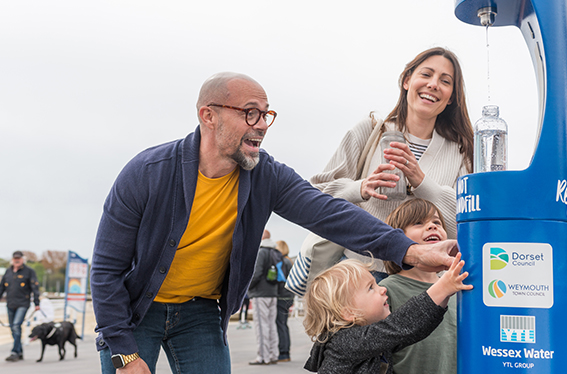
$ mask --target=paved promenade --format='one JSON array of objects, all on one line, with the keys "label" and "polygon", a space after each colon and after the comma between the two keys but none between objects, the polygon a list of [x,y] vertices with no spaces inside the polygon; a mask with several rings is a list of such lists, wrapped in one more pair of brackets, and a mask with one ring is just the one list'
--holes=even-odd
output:
[{"label": "paved promenade", "polygon": [[[25,359],[16,363],[8,362],[3,359],[9,355],[12,346],[9,328],[0,326],[0,373],[23,374],[52,374],[69,373],[96,374],[100,373],[100,365],[94,342],[95,336],[93,331],[94,321],[91,313],[87,313],[88,319],[85,324],[85,337],[83,341],[78,340],[78,358],[73,358],[74,348],[68,342],[65,346],[67,351],[65,360],[59,361],[57,346],[46,346],[43,362],[37,363],[36,360],[40,357],[41,347],[41,342],[37,341],[30,343],[24,347]],[[290,317],[289,321],[292,343],[291,351],[292,361],[279,363],[275,365],[249,366],[248,362],[254,360],[256,355],[256,349],[255,334],[253,329],[239,330],[237,322],[230,322],[228,335],[231,354],[232,374],[256,374],[308,373],[303,366],[309,354],[311,343],[304,332],[302,324],[302,317]],[[157,367],[157,373],[171,373],[166,357],[162,350]],[[28,336],[30,329],[26,326],[23,336]],[[76,327],[77,333],[81,334],[80,321]],[[6,322],[2,317],[2,322]]]}]

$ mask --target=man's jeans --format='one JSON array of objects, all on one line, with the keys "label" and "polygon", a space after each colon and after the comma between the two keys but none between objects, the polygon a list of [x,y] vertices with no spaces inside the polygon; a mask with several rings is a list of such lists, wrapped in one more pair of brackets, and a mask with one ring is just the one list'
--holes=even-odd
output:
[{"label": "man's jeans", "polygon": [[22,353],[22,348],[21,339],[22,331],[21,326],[24,320],[28,307],[19,307],[14,309],[7,308],[8,314],[8,318],[14,343],[12,350],[12,354],[21,355]]},{"label": "man's jeans", "polygon": [[[136,340],[141,358],[146,362],[152,372],[154,374],[161,346],[167,355],[172,373],[230,373],[231,369],[229,347],[224,345],[223,335],[220,323],[220,315],[217,300],[195,298],[185,303],[179,304],[166,304],[154,302],[151,306],[140,325],[134,331],[134,336]],[[106,348],[100,352],[102,374],[115,373],[110,357],[110,350]]]}]

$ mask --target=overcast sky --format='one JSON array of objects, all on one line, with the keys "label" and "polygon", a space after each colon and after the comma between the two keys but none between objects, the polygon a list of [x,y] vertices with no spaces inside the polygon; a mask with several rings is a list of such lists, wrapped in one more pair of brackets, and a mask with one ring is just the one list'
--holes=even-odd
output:
[{"label": "overcast sky", "polygon": [[[323,169],[346,131],[374,109],[384,117],[395,104],[398,94],[397,79],[405,64],[424,49],[443,45],[458,54],[464,73],[470,118],[474,123],[481,115],[482,106],[487,104],[487,56],[485,28],[465,24],[454,17],[454,0],[338,1],[301,0],[183,1],[35,1],[2,1],[0,9],[0,257],[9,258],[13,250],[73,250],[90,259],[104,200],[119,171],[136,153],[150,146],[184,137],[198,125],[195,104],[202,81],[220,70],[246,73],[263,85],[278,116],[262,146],[278,160],[292,167],[306,179]],[[537,124],[537,92],[531,59],[520,31],[512,26],[489,29],[491,103],[500,106],[500,113],[509,125],[510,169],[527,168],[532,155]],[[268,225],[274,239],[287,241],[294,256],[307,232],[273,215]]]}]

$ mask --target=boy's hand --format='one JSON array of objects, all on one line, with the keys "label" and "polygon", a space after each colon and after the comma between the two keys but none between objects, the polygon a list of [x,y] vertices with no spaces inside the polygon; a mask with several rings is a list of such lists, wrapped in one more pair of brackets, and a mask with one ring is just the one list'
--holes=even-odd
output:
[{"label": "boy's hand", "polygon": [[465,262],[461,260],[461,253],[457,253],[450,267],[437,282],[428,289],[428,294],[435,303],[446,308],[449,297],[455,294],[456,292],[464,290],[471,290],[474,286],[463,284],[463,280],[470,274],[467,272],[460,273],[465,263]]}]

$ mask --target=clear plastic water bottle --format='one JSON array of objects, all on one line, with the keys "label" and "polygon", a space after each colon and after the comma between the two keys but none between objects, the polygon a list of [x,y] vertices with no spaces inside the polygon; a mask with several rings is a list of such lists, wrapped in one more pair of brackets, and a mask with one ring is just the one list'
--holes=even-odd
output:
[{"label": "clear plastic water bottle", "polygon": [[483,106],[482,117],[475,123],[474,130],[474,173],[481,172],[507,170],[507,125],[505,121],[499,117],[499,107],[495,105]]},{"label": "clear plastic water bottle", "polygon": [[[400,179],[397,182],[395,187],[379,187],[379,193],[388,197],[388,200],[404,200],[407,196],[407,184],[405,176],[402,171],[397,168],[393,170],[388,170],[383,172],[399,175]],[[384,132],[380,140],[379,146],[382,151],[382,164],[389,163],[389,160],[385,159],[383,151],[387,148],[391,148],[390,143],[395,142],[406,143],[403,133],[396,131],[388,131]]]}]

